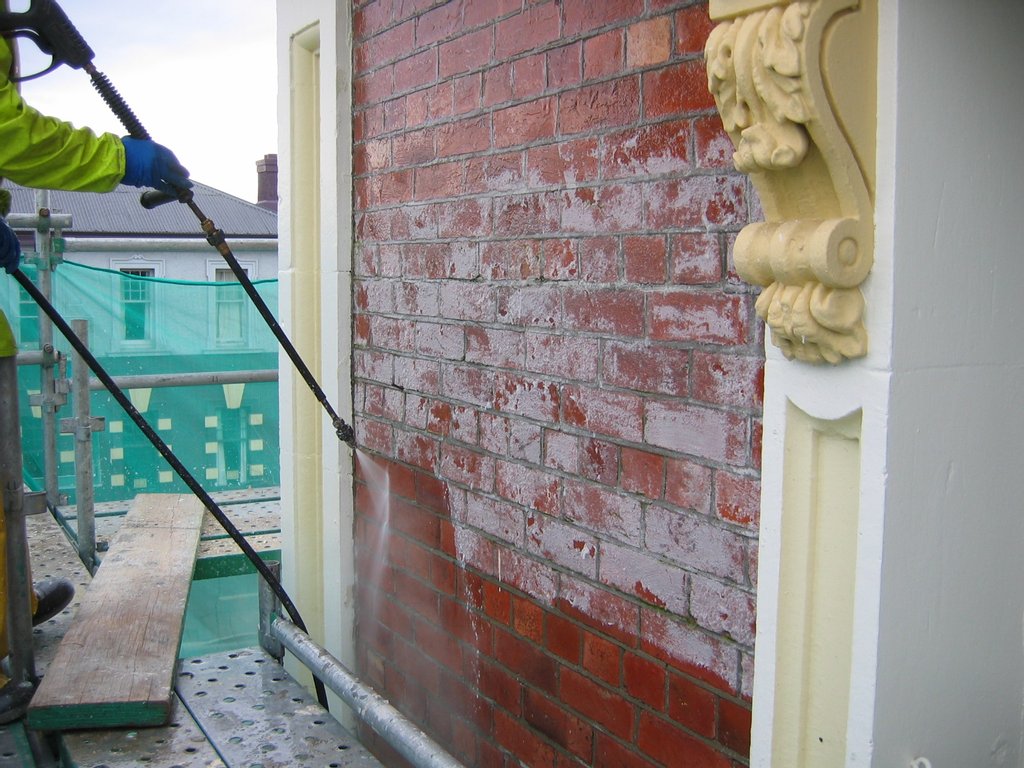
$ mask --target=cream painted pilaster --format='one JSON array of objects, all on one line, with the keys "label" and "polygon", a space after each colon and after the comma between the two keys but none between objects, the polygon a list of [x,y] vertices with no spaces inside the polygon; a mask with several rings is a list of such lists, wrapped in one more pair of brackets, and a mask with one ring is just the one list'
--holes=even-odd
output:
[{"label": "cream painted pilaster", "polygon": [[[340,415],[351,422],[351,138],[350,11],[349,5],[319,0],[278,0],[279,221],[281,250],[281,321]],[[281,401],[282,427],[282,524],[285,585],[302,612],[312,636],[345,663],[354,669],[354,571],[351,449],[340,442],[320,406],[282,354]],[[331,710],[345,725],[352,725],[350,712],[335,699]]]}]

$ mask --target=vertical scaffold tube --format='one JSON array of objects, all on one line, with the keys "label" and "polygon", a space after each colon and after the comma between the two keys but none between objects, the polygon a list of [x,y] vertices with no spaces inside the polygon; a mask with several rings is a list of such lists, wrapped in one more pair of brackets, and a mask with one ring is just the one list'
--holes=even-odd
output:
[{"label": "vertical scaffold tube", "polygon": [[31,583],[29,573],[27,536],[25,526],[23,487],[23,466],[21,448],[16,349],[13,334],[4,314],[0,311],[0,488],[2,492],[5,533],[8,640],[11,661],[10,678],[17,685],[33,686],[36,680],[32,640],[32,622],[30,598]]}]

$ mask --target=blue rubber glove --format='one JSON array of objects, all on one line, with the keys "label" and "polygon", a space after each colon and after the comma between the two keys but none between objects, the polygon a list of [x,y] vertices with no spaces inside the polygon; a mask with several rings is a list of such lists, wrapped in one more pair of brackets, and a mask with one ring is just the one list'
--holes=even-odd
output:
[{"label": "blue rubber glove", "polygon": [[19,266],[21,255],[21,248],[17,236],[4,221],[0,218],[0,265],[9,274],[14,272]]},{"label": "blue rubber glove", "polygon": [[172,152],[165,147],[150,140],[146,140],[124,137],[122,141],[125,152],[125,164],[126,168],[122,183],[133,186],[150,188],[173,194],[175,193],[174,187],[187,189],[193,187],[188,178],[189,173],[180,163]]}]

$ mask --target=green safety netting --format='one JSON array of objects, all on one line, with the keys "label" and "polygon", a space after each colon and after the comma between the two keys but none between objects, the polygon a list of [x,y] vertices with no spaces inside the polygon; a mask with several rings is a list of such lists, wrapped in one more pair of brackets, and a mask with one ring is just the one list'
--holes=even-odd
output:
[{"label": "green safety netting", "polygon": [[[106,270],[65,260],[53,273],[52,302],[66,320],[87,319],[90,349],[112,376],[277,370],[277,343],[237,282],[195,282],[161,279],[145,275],[146,270]],[[274,381],[239,384],[140,388],[128,391],[134,404],[207,490],[218,491],[278,485],[279,481],[278,384]],[[105,419],[105,430],[93,434],[93,477],[96,501],[125,500],[144,492],[184,492],[186,488],[135,425],[105,390],[90,393],[91,414]],[[22,437],[26,484],[39,491],[44,487],[43,426],[40,407],[31,405],[30,396],[40,391],[40,367],[19,366]],[[39,349],[39,309],[13,279],[0,275],[0,305],[14,330],[20,350]],[[60,489],[75,503],[75,442],[73,434],[57,434],[57,461]],[[256,287],[272,310],[277,306],[277,280],[256,281]],[[55,347],[68,357],[67,378],[73,366],[69,344],[55,331]],[[74,415],[72,394],[57,413],[57,423]],[[35,268],[27,264],[22,270],[35,280]]]}]

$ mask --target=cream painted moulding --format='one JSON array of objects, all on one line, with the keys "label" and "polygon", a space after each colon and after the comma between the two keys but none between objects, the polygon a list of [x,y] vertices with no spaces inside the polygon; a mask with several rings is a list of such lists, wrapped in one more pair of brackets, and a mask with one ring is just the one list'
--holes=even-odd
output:
[{"label": "cream painted moulding", "polygon": [[771,339],[787,358],[814,363],[834,363],[867,355],[868,342],[864,319],[865,302],[860,287],[871,269],[873,258],[873,190],[876,54],[875,0],[710,0],[710,15],[718,23],[709,37],[705,50],[709,86],[726,130],[736,147],[733,158],[736,169],[749,175],[759,195],[766,220],[748,225],[738,235],[734,250],[736,270],[745,281],[763,287],[755,309],[771,330]]}]

